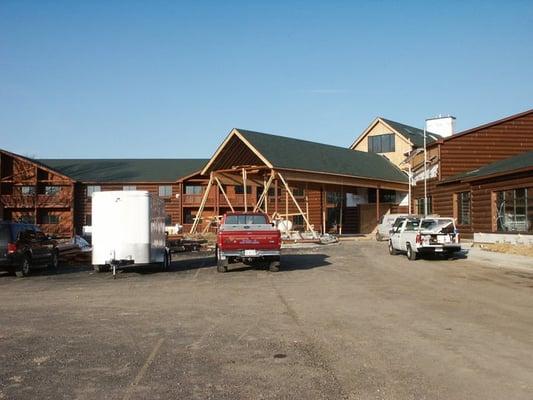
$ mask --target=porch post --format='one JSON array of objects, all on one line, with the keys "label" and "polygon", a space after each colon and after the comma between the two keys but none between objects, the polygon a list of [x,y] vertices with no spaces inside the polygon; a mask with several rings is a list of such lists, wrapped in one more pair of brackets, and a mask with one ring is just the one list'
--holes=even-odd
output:
[{"label": "porch post", "polygon": [[243,181],[244,197],[244,210],[246,213],[248,208],[247,201],[247,188],[246,184],[247,182],[246,175],[246,171],[243,167],[242,172]]},{"label": "porch post", "polygon": [[376,189],[376,222],[378,222],[380,218],[380,190],[378,186]]},{"label": "porch post", "polygon": [[275,212],[277,215],[278,211],[278,180],[276,177],[275,182],[275,197],[274,195],[275,201]]}]

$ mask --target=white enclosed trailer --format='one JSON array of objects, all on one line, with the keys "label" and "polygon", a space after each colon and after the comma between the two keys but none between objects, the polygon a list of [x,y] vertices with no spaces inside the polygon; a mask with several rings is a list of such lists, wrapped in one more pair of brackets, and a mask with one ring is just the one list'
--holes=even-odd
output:
[{"label": "white enclosed trailer", "polygon": [[92,263],[96,271],[100,272],[112,269],[114,275],[117,267],[128,265],[144,265],[160,263],[165,270],[170,263],[170,254],[166,245],[164,202],[146,191],[105,191],[92,193]]}]

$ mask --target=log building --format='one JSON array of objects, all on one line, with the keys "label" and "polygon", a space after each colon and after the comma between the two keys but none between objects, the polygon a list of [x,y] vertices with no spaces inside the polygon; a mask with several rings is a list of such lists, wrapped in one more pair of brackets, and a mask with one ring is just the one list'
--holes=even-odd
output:
[{"label": "log building", "polygon": [[182,224],[186,233],[192,228],[206,230],[214,217],[227,211],[255,209],[260,202],[262,211],[291,221],[295,229],[306,230],[312,228],[319,232],[350,233],[369,233],[374,229],[380,216],[391,210],[398,210],[399,203],[405,199],[408,188],[407,176],[394,164],[381,155],[263,133],[233,129],[211,159],[76,159],[32,159],[0,149],[0,218],[36,222],[48,234],[65,237],[83,233],[83,227],[91,225],[91,195],[97,190],[147,190],[164,199],[167,213],[167,225]]},{"label": "log building", "polygon": [[[471,237],[478,232],[486,235],[519,234],[533,234],[533,130],[533,109],[432,142],[427,148],[428,162],[426,169],[428,200],[428,212],[456,218],[459,230],[465,237]],[[424,152],[416,151],[411,156],[411,165],[414,175],[413,197],[412,204],[414,210],[422,214],[424,210]]]}]

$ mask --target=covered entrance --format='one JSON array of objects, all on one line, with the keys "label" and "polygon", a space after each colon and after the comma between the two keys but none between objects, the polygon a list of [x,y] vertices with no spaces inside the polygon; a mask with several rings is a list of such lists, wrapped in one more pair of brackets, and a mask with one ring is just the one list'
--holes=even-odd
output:
[{"label": "covered entrance", "polygon": [[[289,221],[292,229],[310,232],[316,235],[326,232],[339,234],[356,233],[367,233],[370,226],[374,227],[379,219],[393,204],[380,202],[383,198],[379,192],[406,193],[408,188],[406,175],[380,155],[274,135],[237,129],[233,129],[202,171],[201,175],[209,177],[208,185],[191,229],[192,233],[207,230],[225,210],[238,211],[261,211],[266,213],[274,220]],[[216,199],[214,217],[204,218],[203,212],[210,197]]]}]

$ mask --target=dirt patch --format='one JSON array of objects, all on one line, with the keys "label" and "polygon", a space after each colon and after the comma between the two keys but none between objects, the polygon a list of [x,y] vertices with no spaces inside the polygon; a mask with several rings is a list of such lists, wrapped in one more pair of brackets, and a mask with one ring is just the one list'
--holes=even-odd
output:
[{"label": "dirt patch", "polygon": [[502,253],[520,255],[525,256],[529,256],[533,257],[533,245],[522,245],[503,243],[497,243],[495,244],[481,244],[479,247],[485,251],[498,252]]}]

